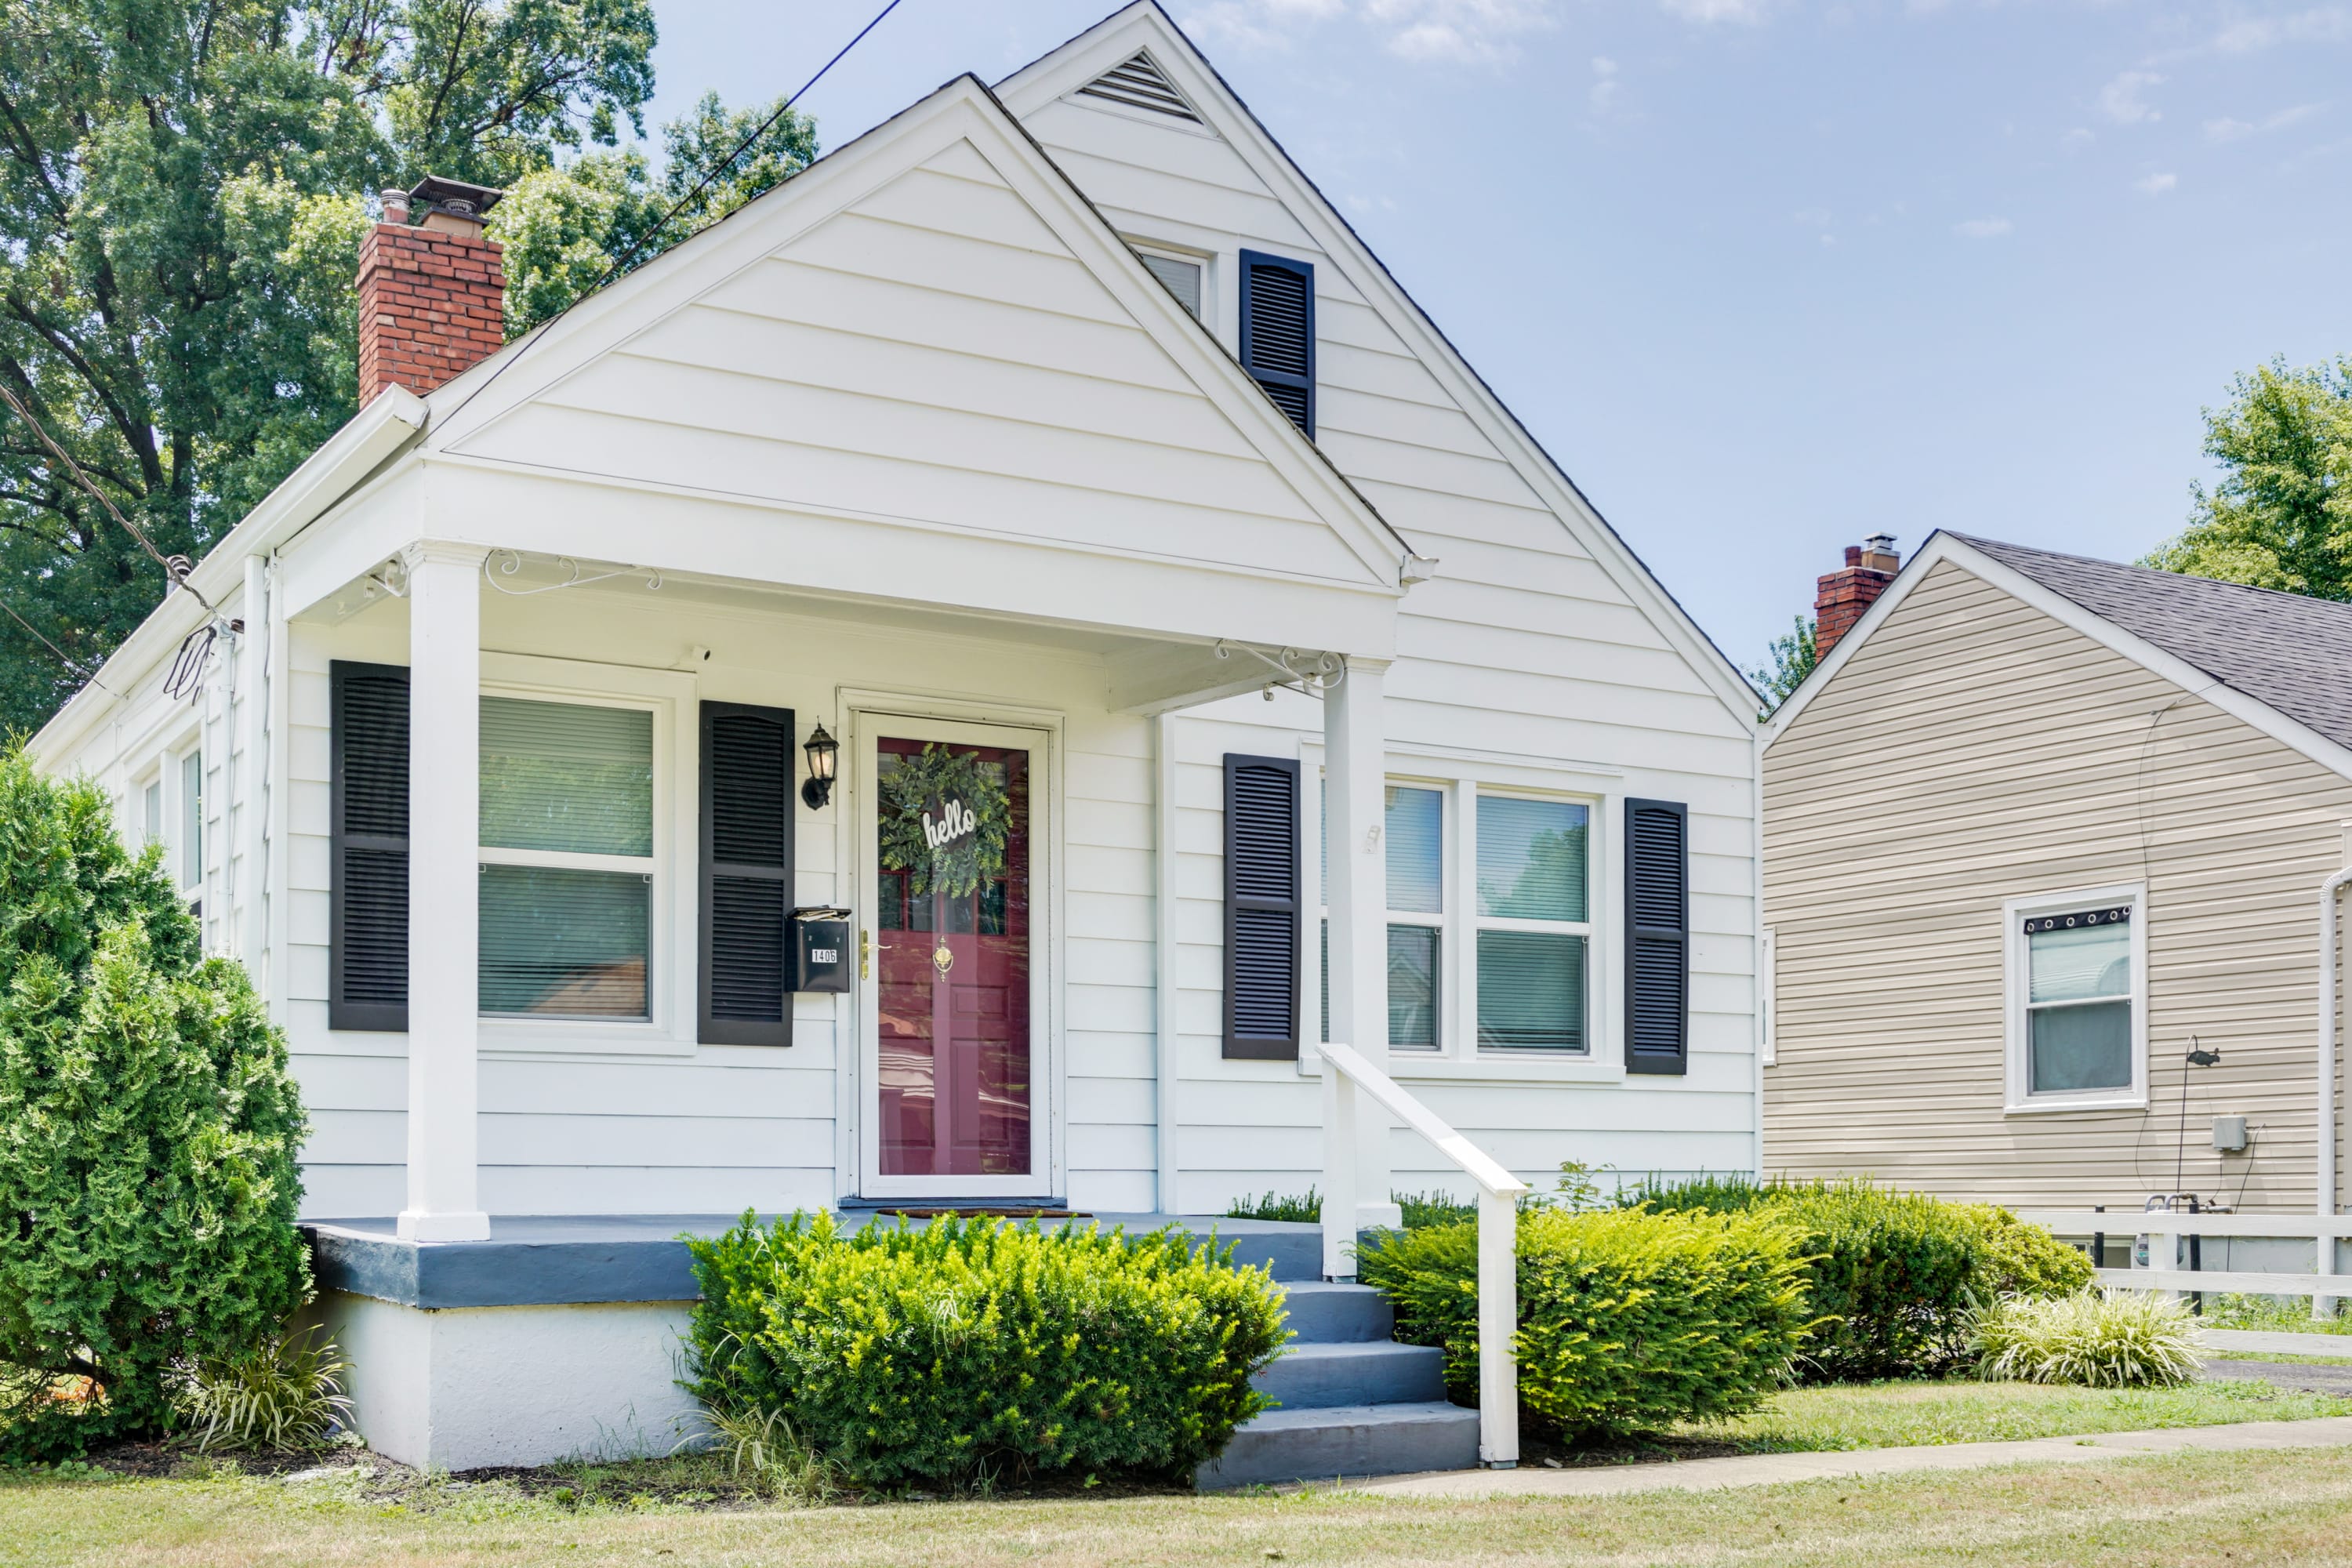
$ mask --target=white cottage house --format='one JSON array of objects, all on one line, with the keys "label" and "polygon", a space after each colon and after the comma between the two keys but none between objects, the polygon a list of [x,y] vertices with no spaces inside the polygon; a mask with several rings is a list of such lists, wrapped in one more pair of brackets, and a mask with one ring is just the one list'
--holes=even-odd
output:
[{"label": "white cottage house", "polygon": [[[430,181],[371,235],[362,283],[363,409],[222,542],[35,741],[44,766],[95,773],[180,871],[211,947],[243,957],[288,1033],[315,1130],[304,1166],[327,1310],[355,1356],[364,1428],[388,1452],[448,1465],[545,1458],[673,1413],[667,1336],[689,1290],[675,1234],[751,1208],[1013,1205],[1106,1214],[1216,1215],[1238,1195],[1324,1181],[1328,1139],[1352,1140],[1361,1220],[1391,1216],[1390,1191],[1467,1186],[1428,1142],[1372,1114],[1328,1129],[1321,1040],[1345,1041],[1480,1149],[1540,1186],[1565,1159],[1634,1173],[1758,1167],[1756,701],[1750,690],[1162,12],[1146,0],[992,87],[962,76],[532,335],[496,351],[497,248],[481,232],[486,192]],[[165,689],[182,650],[205,658],[191,694]]]}]

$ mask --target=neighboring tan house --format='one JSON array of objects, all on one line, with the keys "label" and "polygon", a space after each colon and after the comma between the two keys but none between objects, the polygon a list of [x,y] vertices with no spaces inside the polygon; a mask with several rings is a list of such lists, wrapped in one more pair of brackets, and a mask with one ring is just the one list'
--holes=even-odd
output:
[{"label": "neighboring tan house", "polygon": [[1767,974],[1766,1166],[1798,1177],[1862,1173],[1943,1194],[2045,1208],[2140,1207],[2150,1194],[2182,1193],[2251,1210],[2313,1211],[2322,1145],[2340,1118],[2319,1114],[2322,890],[2347,864],[2346,822],[2352,817],[2352,605],[1937,532],[1896,575],[1891,541],[1876,539],[1822,583],[1822,662],[1767,727],[1765,760]]},{"label": "neighboring tan house", "polygon": [[[94,773],[172,857],[213,949],[242,956],[287,1033],[315,1130],[303,1165],[331,1315],[346,1327],[370,1435],[416,1463],[524,1462],[677,1405],[667,1356],[689,1283],[676,1233],[759,1209],[999,1205],[1195,1216],[1324,1180],[1327,1026],[1504,1164],[1547,1187],[1563,1160],[1665,1172],[1758,1166],[1754,695],[1166,16],[1137,4],[992,87],[964,75],[518,342],[498,349],[498,251],[479,220],[494,193],[429,181],[362,253],[363,410],[217,546],[174,593],[34,742],[44,766]],[[1421,1137],[1367,1115],[1352,1142],[1364,1220],[1394,1215],[1390,1192],[1468,1185]],[[1434,1363],[1381,1331],[1276,1369],[1408,1364],[1412,1379],[1335,1377],[1291,1406],[1429,1403]],[[1411,1444],[1316,1449],[1321,1472],[1454,1462]],[[163,689],[184,638],[202,679]]]}]

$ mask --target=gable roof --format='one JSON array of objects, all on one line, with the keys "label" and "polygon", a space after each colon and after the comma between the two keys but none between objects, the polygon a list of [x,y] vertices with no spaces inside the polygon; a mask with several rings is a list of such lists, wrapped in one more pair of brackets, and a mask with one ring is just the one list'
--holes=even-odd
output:
[{"label": "gable roof", "polygon": [[1938,563],[1948,561],[2347,777],[2352,777],[2352,605],[1938,531],[1768,722],[1764,735],[1769,748]]},{"label": "gable roof", "polygon": [[2352,748],[2352,605],[1956,534],[1951,535],[2239,692],[2243,692],[2346,747]]},{"label": "gable roof", "polygon": [[[964,147],[968,165],[1020,204],[1024,232],[1009,242],[1067,257],[1110,311],[1151,341],[1175,374],[1215,409],[1251,456],[1330,531],[1350,558],[1344,576],[1351,584],[1392,595],[1402,593],[1401,573],[1409,547],[1359,489],[1291,423],[1209,331],[1188,313],[989,89],[968,72],[816,162],[716,225],[690,237],[433,394],[425,451],[462,458],[488,456],[499,426],[538,400],[562,396],[606,356],[648,342],[699,304],[736,287],[786,247],[801,243],[903,176]],[[1181,555],[1182,544],[1163,541],[1160,552]]]},{"label": "gable roof", "polygon": [[1599,565],[1743,723],[1752,724],[1761,699],[1744,675],[1647,567],[1409,293],[1157,0],[1137,0],[995,83],[994,89],[1017,118],[1086,87],[1141,53],[1213,134],[1238,153],[1379,315]]}]

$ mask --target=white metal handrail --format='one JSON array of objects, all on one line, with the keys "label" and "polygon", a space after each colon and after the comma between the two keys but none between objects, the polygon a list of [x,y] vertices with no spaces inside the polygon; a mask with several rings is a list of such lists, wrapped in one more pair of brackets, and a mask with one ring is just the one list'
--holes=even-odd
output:
[{"label": "white metal handrail", "polygon": [[[2352,1278],[2336,1273],[2336,1241],[2352,1238],[2352,1215],[2251,1214],[2121,1209],[2105,1211],[2023,1210],[2016,1217],[2063,1236],[2148,1236],[2151,1268],[2096,1270],[2100,1285],[2165,1292],[2208,1291],[2313,1297],[2315,1317],[2332,1317],[2337,1297],[2352,1292]],[[2181,1237],[2294,1239],[2314,1242],[2315,1273],[2188,1269],[2176,1267]]]},{"label": "white metal handrail", "polygon": [[1472,1178],[1479,1188],[1477,1268],[1481,1462],[1491,1468],[1514,1468],[1519,1452],[1515,1342],[1517,1323],[1516,1236],[1517,1200],[1530,1189],[1349,1046],[1322,1046],[1325,1153],[1323,1218],[1324,1273],[1328,1279],[1354,1278],[1358,1201],[1359,1091],[1369,1096]]}]

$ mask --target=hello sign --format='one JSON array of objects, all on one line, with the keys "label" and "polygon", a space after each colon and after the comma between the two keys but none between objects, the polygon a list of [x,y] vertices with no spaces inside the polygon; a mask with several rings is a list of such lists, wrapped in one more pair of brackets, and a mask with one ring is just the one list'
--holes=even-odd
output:
[{"label": "hello sign", "polygon": [[936,853],[953,849],[977,834],[978,819],[961,799],[951,797],[928,807],[921,813],[920,823],[927,844]]}]

